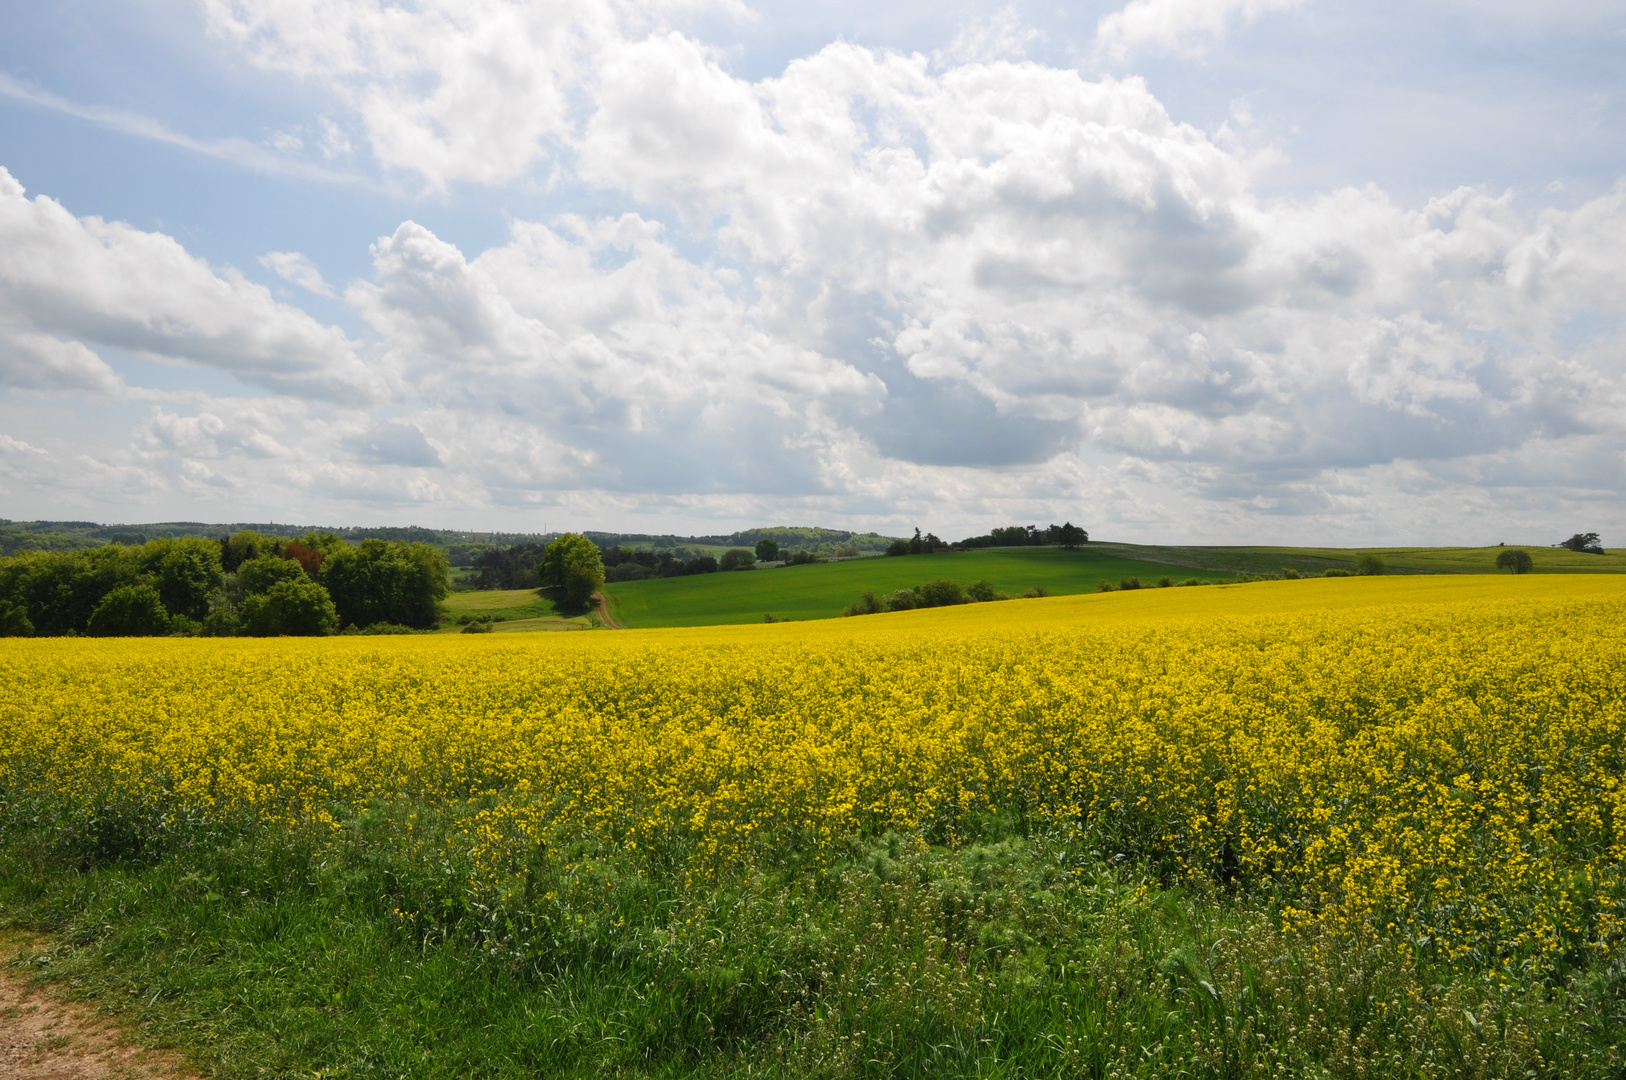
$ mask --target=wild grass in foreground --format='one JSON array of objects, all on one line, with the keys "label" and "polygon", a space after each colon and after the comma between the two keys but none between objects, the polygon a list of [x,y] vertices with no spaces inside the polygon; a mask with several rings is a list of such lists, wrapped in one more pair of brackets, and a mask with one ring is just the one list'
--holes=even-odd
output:
[{"label": "wild grass in foreground", "polygon": [[1626,1013],[1626,972],[1607,966],[1555,981],[1420,962],[1407,943],[1285,929],[1269,895],[1227,892],[1206,881],[1166,885],[1134,865],[1110,864],[1044,836],[1022,837],[998,819],[960,849],[926,848],[893,834],[853,842],[844,859],[821,871],[766,867],[704,883],[584,844],[537,863],[534,890],[551,898],[544,919],[483,907],[465,887],[474,872],[455,824],[404,804],[367,809],[331,830],[203,837],[167,853],[89,861],[57,832],[12,836],[0,864],[7,921],[53,932],[59,945],[30,959],[33,969],[140,1021],[144,1039],[183,1047],[205,1069],[224,1076],[424,1077],[507,1076],[1063,1077],[1272,1076],[1409,1077],[1620,1076]]},{"label": "wild grass in foreground", "polygon": [[0,654],[0,917],[59,943],[33,969],[127,1012],[222,1075],[1620,1077],[1626,1016],[1626,837],[1626,580],[1542,579],[1335,579],[1023,601],[787,626],[584,635],[271,641],[14,642]]}]

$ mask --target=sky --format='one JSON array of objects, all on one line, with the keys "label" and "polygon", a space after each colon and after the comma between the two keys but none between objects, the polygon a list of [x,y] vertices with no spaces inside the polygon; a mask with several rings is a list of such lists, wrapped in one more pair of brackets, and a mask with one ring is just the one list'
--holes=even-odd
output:
[{"label": "sky", "polygon": [[511,0],[0,0],[0,517],[128,522],[179,520],[698,533],[777,523],[961,537],[1002,525],[1074,521],[1098,539],[1155,542],[1374,545],[1553,543],[1577,531],[1626,536],[1626,3],[1146,0],[1068,3]]}]

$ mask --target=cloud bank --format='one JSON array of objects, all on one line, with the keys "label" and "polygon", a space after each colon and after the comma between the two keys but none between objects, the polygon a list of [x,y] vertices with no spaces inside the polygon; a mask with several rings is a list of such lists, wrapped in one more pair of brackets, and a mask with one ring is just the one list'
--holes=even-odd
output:
[{"label": "cloud bank", "polygon": [[[547,175],[623,210],[515,222],[504,244],[466,252],[410,219],[373,245],[371,274],[338,290],[297,252],[269,252],[262,263],[288,282],[343,302],[369,330],[353,338],[160,235],[73,214],[0,173],[0,378],[15,388],[118,395],[122,380],[94,350],[105,346],[217,369],[270,394],[155,408],[118,466],[239,492],[270,486],[301,499],[464,513],[537,506],[610,516],[638,511],[737,520],[761,515],[982,523],[1054,512],[1206,536],[1258,534],[1261,517],[1295,517],[1299,536],[1423,536],[1564,512],[1610,513],[1625,481],[1626,186],[1569,210],[1527,208],[1510,194],[1464,188],[1406,207],[1372,186],[1295,199],[1260,198],[1255,160],[1171,115],[1140,78],[1085,75],[1019,58],[1028,36],[1006,14],[933,57],[836,42],[754,82],[670,21],[695,6],[473,4],[208,0],[210,28],[253,64],[323,87],[380,164],[439,192]],[[1150,47],[1189,51],[1290,0],[1137,0],[1100,23],[1097,51],[1120,59]],[[51,454],[8,456],[46,478]]]}]

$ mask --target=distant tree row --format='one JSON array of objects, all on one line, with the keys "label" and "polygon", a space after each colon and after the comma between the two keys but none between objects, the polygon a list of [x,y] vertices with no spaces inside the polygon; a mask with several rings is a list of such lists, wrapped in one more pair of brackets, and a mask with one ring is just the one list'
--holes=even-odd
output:
[{"label": "distant tree row", "polygon": [[1027,546],[1061,546],[1067,548],[1075,548],[1089,541],[1087,530],[1072,525],[1070,521],[1060,525],[1052,524],[1041,530],[1035,526],[1014,526],[993,529],[988,535],[965,538],[956,547],[970,549],[994,547]]},{"label": "distant tree row", "polygon": [[308,635],[331,633],[338,628],[433,627],[439,615],[438,602],[448,591],[447,561],[428,544],[369,539],[356,546],[331,533],[309,533],[295,541],[244,530],[222,540],[193,537],[160,539],[130,546],[115,544],[69,552],[30,552],[0,560],[0,632],[9,636]]},{"label": "distant tree row", "polygon": [[[619,546],[604,547],[595,544],[603,574],[601,584],[753,569],[760,563],[797,566],[824,561],[824,557],[808,549],[786,550],[771,536],[757,540],[754,548],[733,548],[716,557],[705,551],[679,547],[652,551]],[[547,552],[554,546],[534,544],[484,551],[473,560],[474,573],[466,581],[474,589],[506,589],[539,588],[562,584],[550,575],[545,565]],[[855,545],[836,546],[830,557],[849,558],[862,554]],[[552,544],[575,535],[584,543],[594,543],[587,534],[565,534]]]},{"label": "distant tree row", "polygon": [[1042,530],[1034,526],[1013,526],[994,529],[987,535],[970,537],[953,544],[947,543],[931,533],[922,534],[917,527],[912,538],[895,540],[886,548],[886,554],[892,556],[927,554],[942,551],[1021,546],[1060,546],[1071,549],[1088,542],[1087,531],[1068,522],[1061,525],[1052,524]]},{"label": "distant tree row", "polygon": [[601,549],[607,581],[616,582],[639,580],[654,577],[675,577],[718,572],[719,566],[717,558],[703,551],[692,551],[682,548],[658,551],[647,551],[618,546]]}]

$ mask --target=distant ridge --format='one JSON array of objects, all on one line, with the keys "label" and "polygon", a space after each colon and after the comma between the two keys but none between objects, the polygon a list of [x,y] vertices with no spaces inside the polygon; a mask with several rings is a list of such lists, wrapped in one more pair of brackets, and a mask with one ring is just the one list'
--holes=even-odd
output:
[{"label": "distant ridge", "polygon": [[[154,539],[185,536],[221,538],[246,529],[273,536],[296,537],[311,531],[332,532],[353,543],[368,539],[426,543],[442,549],[545,543],[558,536],[559,532],[515,532],[433,529],[416,526],[359,527],[263,522],[211,523],[187,521],[113,524],[79,521],[13,521],[0,518],[0,556],[27,551],[68,551],[100,546],[108,543],[139,544]],[[748,529],[724,535],[683,535],[585,531],[585,535],[604,547],[625,546],[658,549],[727,546],[752,547],[759,539],[773,539],[783,546],[814,547],[850,544],[864,551],[881,551],[895,538],[876,534],[819,528],[786,526]]]}]

